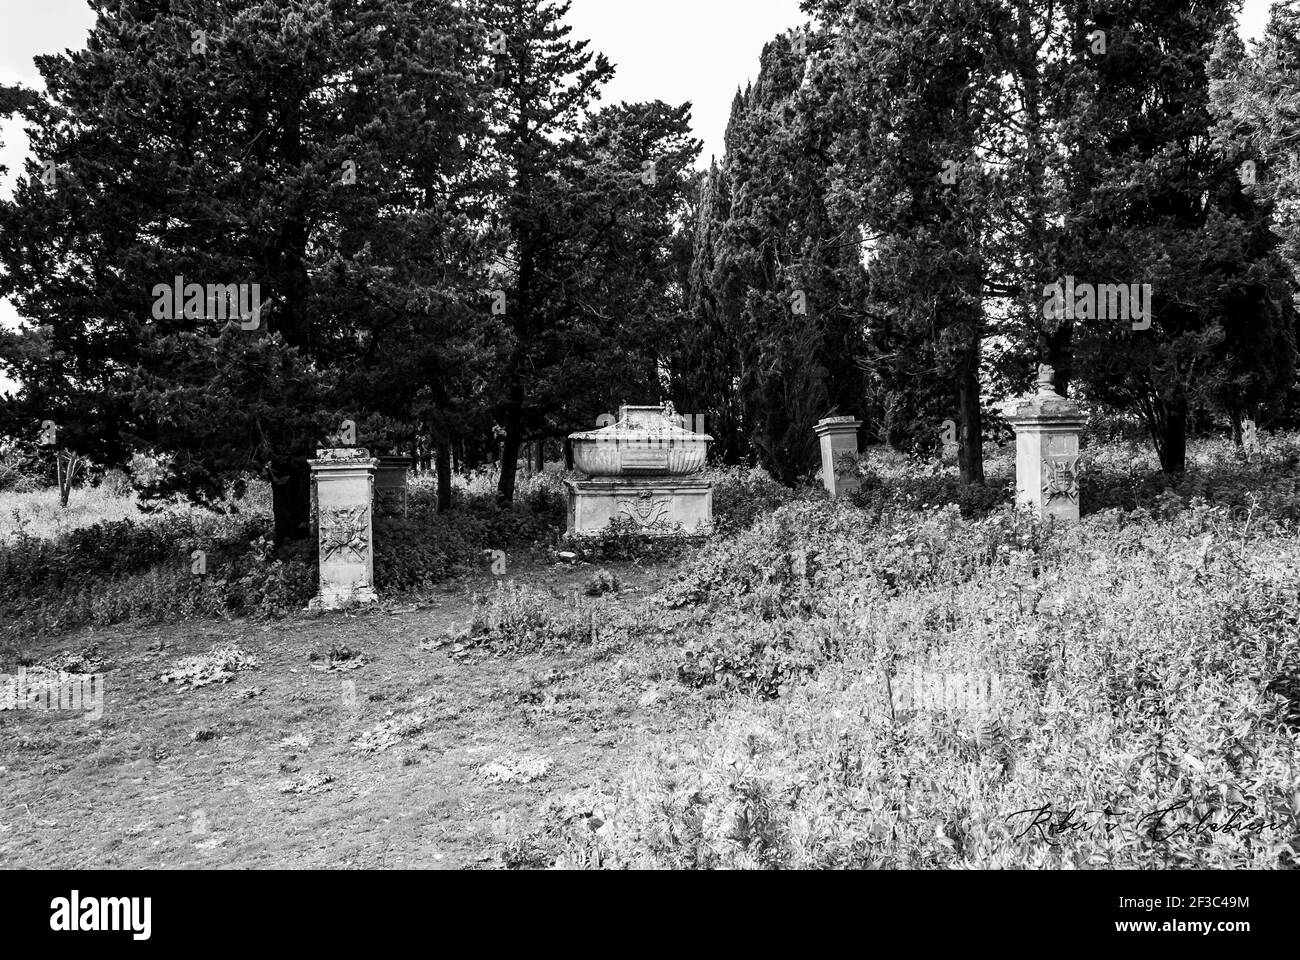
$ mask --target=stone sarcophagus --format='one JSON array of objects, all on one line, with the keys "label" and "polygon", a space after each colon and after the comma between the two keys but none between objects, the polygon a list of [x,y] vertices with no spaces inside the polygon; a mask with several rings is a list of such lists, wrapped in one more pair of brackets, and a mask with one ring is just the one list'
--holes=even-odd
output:
[{"label": "stone sarcophagus", "polygon": [[712,531],[712,484],[690,476],[704,469],[710,436],[685,429],[670,407],[622,406],[615,423],[601,429],[571,435],[575,467],[589,476],[587,480],[565,481],[569,491],[567,531],[573,535],[597,534],[615,520],[631,525],[634,530],[649,535],[698,534]]},{"label": "stone sarcophagus", "polygon": [[1080,435],[1085,419],[1078,404],[1057,393],[1054,386],[1054,371],[1050,366],[1041,365],[1036,394],[1029,398],[1007,401],[1001,413],[1016,432],[1016,502],[1018,508],[1032,510],[1044,518],[1050,516],[1063,521],[1078,521],[1080,514]]}]

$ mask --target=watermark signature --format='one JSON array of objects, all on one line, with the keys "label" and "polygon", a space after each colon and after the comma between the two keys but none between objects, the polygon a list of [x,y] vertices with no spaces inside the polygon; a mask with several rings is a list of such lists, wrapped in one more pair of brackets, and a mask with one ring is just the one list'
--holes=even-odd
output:
[{"label": "watermark signature", "polygon": [[31,710],[83,712],[91,719],[100,719],[103,714],[105,677],[101,674],[80,674],[62,673],[40,668],[30,671],[20,666],[16,676],[0,674],[0,710]]},{"label": "watermark signature", "polygon": [[1191,807],[1191,799],[1184,799],[1165,807],[1160,807],[1133,818],[1107,806],[1098,811],[1072,807],[1060,809],[1051,804],[1015,811],[1004,819],[1020,831],[1014,834],[1015,839],[1031,836],[1053,846],[1059,846],[1064,838],[1074,835],[1110,835],[1116,830],[1136,832],[1154,841],[1163,841],[1196,836],[1207,839],[1219,834],[1230,835],[1259,832],[1270,828],[1291,829],[1293,824],[1264,820],[1245,805],[1211,806],[1199,815]]},{"label": "watermark signature", "polygon": [[1043,287],[1043,317],[1048,320],[1075,319],[1106,319],[1131,321],[1133,331],[1148,330],[1151,325],[1152,284],[1095,284],[1076,281],[1074,277],[1068,275],[1062,279]]},{"label": "watermark signature", "polygon": [[205,284],[186,283],[183,276],[178,275],[170,283],[158,283],[153,289],[154,302],[151,316],[155,320],[196,319],[239,320],[242,330],[256,330],[260,327],[262,303],[260,283]]}]

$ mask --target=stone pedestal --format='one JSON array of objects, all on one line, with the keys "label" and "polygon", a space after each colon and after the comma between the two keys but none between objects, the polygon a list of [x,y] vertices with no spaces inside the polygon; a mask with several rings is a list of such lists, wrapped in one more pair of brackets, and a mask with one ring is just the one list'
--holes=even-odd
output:
[{"label": "stone pedestal", "polygon": [[851,417],[835,417],[821,420],[814,428],[820,440],[823,484],[833,499],[861,488],[861,481],[857,475],[836,471],[836,454],[858,454],[858,431],[862,422]]},{"label": "stone pedestal", "polygon": [[384,456],[379,458],[374,487],[374,510],[376,514],[388,516],[406,516],[408,503],[407,481],[412,462],[411,458],[403,456]]},{"label": "stone pedestal", "polygon": [[655,536],[682,534],[706,534],[712,531],[712,487],[708,481],[669,476],[652,478],[618,477],[565,482],[568,489],[568,534],[588,535],[602,532],[614,519],[630,521],[639,533]]},{"label": "stone pedestal", "polygon": [[1062,521],[1078,521],[1080,514],[1079,473],[1079,443],[1084,417],[1079,405],[1055,392],[1053,369],[1045,365],[1040,367],[1037,393],[1030,398],[1008,401],[1001,412],[1016,432],[1017,509],[1030,509],[1043,518],[1050,516]]},{"label": "stone pedestal", "polygon": [[373,586],[373,543],[371,510],[375,472],[379,462],[361,448],[318,449],[318,458],[310,461],[317,504],[319,539],[319,590],[308,609],[336,609],[353,602],[367,603],[378,599]]}]

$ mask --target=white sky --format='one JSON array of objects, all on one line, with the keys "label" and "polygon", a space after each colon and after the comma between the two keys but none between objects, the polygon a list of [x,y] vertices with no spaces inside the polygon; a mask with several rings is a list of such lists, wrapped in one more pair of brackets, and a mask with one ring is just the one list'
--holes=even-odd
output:
[{"label": "white sky", "polygon": [[[734,91],[755,76],[762,45],[778,33],[805,22],[797,0],[573,0],[569,18],[576,37],[590,39],[595,50],[605,53],[617,68],[617,75],[605,90],[604,103],[660,99],[671,104],[692,101],[695,135],[704,142],[702,162],[707,164],[710,155],[721,155],[722,139]],[[20,82],[37,88],[42,84],[31,58],[38,54],[82,47],[94,17],[85,0],[0,0],[0,83]],[[0,122],[0,165],[10,167],[10,176],[0,183],[0,193],[8,194],[13,172],[21,168],[27,145],[18,124]],[[1245,0],[1241,31],[1246,38],[1257,37],[1266,20],[1270,0]],[[18,318],[8,302],[0,299],[0,324],[14,326]],[[9,385],[0,375],[0,391]]]}]

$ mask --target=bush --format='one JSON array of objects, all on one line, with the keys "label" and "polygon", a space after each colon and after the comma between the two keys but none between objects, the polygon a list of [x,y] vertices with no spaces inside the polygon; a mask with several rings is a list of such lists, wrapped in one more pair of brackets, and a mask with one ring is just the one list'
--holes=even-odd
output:
[{"label": "bush", "polygon": [[105,471],[99,482],[99,486],[107,495],[115,497],[127,497],[132,493],[131,477],[123,470],[114,468]]},{"label": "bush", "polygon": [[823,661],[836,655],[840,640],[835,634],[835,628],[826,621],[813,622],[794,620],[759,623],[735,615],[715,621],[702,617],[686,627],[689,638],[681,651],[677,669],[679,679],[688,686],[699,687],[714,686],[767,698],[778,697],[812,676]]},{"label": "bush", "polygon": [[[464,645],[488,648],[495,654],[521,654],[591,645],[600,641],[604,618],[595,605],[582,602],[575,596],[571,603],[512,582],[498,583],[495,591],[486,596],[475,594],[473,602],[473,612],[468,634],[460,639]],[[610,642],[610,633],[606,632],[604,640]]]},{"label": "bush", "polygon": [[847,603],[864,601],[875,595],[888,596],[951,579],[960,583],[996,559],[997,543],[989,540],[990,521],[963,526],[958,508],[950,506],[923,514],[897,509],[874,515],[847,499],[823,500],[787,504],[737,536],[708,543],[686,563],[667,591],[667,601],[675,607],[722,603],[752,611],[764,619],[833,610]]},{"label": "bush", "polygon": [[0,491],[13,490],[22,494],[40,488],[44,485],[44,470],[39,458],[38,450],[34,445],[17,442],[11,442],[0,447]]},{"label": "bush", "polygon": [[170,461],[168,457],[136,452],[132,457],[129,466],[129,472],[136,489],[152,488],[159,485],[167,478],[170,467]]},{"label": "bush", "polygon": [[382,593],[423,590],[469,570],[478,562],[487,536],[486,525],[471,515],[453,512],[440,515],[418,514],[411,518],[382,517],[375,520],[375,585]]},{"label": "bush", "polygon": [[715,530],[721,536],[747,529],[761,516],[771,513],[780,506],[801,498],[807,499],[821,495],[813,487],[789,488],[772,479],[768,473],[760,468],[731,467],[710,470],[702,476],[713,484],[713,506]]},{"label": "bush", "polygon": [[[699,738],[675,737],[650,748],[616,786],[572,798],[552,811],[552,847],[560,865],[648,868],[1257,868],[1297,866],[1297,794],[1293,760],[1295,704],[1281,691],[1296,673],[1300,594],[1294,579],[1300,548],[1286,540],[1261,540],[1244,554],[1233,544],[1216,543],[1204,557],[1198,544],[1148,521],[1145,542],[1135,538],[1112,556],[1109,533],[1086,524],[1072,550],[1072,578],[1050,565],[1037,576],[1038,603],[989,605],[989,597],[1005,591],[1003,573],[993,569],[965,586],[941,585],[890,600],[859,619],[832,656],[777,692],[771,684],[754,684],[752,701],[739,700]],[[889,662],[922,662],[928,655],[947,667],[975,661],[1004,678],[999,699],[976,711],[885,710],[873,683]],[[1090,810],[1085,829],[1054,834],[1029,828],[1029,815],[1046,805],[1056,813]],[[731,643],[758,626],[741,621],[728,630]],[[798,650],[793,643],[767,643],[768,648]]]},{"label": "bush", "polygon": [[[0,546],[0,614],[5,621],[0,634],[9,650],[21,649],[35,636],[74,629],[87,624],[104,625],[129,621],[167,622],[238,615],[280,616],[303,608],[316,591],[316,565],[312,545],[291,546],[278,555],[261,532],[261,520],[164,514],[141,525],[126,519],[79,529],[56,540],[42,540],[20,535],[14,542]],[[191,555],[196,549],[206,553],[206,574],[194,574]]]},{"label": "bush", "polygon": [[598,533],[560,539],[558,547],[551,551],[552,556],[562,551],[573,553],[580,561],[591,563],[622,562],[662,562],[676,558],[705,542],[706,536],[682,532],[674,535],[647,535],[633,520],[620,518],[614,520]]},{"label": "bush", "polygon": [[601,596],[607,593],[618,592],[621,588],[621,583],[617,575],[603,569],[596,572],[588,581],[584,589],[585,594],[590,597]]},{"label": "bush", "polygon": [[[1173,493],[1140,510],[1106,509],[1063,531],[1010,511],[964,521],[954,506],[915,513],[889,505],[877,516],[844,502],[787,505],[735,538],[709,545],[689,564],[670,594],[693,610],[676,674],[688,685],[735,691],[727,709],[700,735],[673,734],[646,750],[617,784],[555,802],[543,841],[559,866],[690,868],[1207,868],[1296,867],[1300,804],[1293,757],[1300,710],[1300,546],[1287,525],[1259,518],[1247,527],[1234,508]],[[897,708],[882,680],[913,664],[928,664],[946,677],[980,672],[1000,679],[999,695],[975,704]],[[1023,813],[1043,808],[1112,812],[1084,829],[1056,834],[1029,828]],[[1286,488],[1278,481],[1255,489],[1259,498],[1276,498]]]}]

